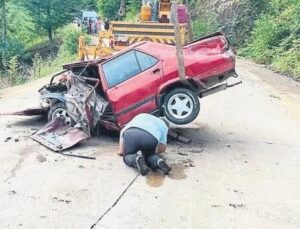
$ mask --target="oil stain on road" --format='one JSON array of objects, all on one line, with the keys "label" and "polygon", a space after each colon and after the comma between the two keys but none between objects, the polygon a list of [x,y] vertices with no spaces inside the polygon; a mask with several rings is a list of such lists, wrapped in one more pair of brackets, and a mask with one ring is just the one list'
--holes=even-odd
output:
[{"label": "oil stain on road", "polygon": [[146,183],[151,187],[157,188],[158,187],[162,186],[166,177],[167,177],[174,180],[182,180],[187,178],[187,176],[185,170],[190,167],[194,167],[193,162],[191,159],[186,159],[188,160],[184,160],[178,163],[172,163],[170,166],[173,168],[167,176],[160,173],[151,171],[146,177]]}]

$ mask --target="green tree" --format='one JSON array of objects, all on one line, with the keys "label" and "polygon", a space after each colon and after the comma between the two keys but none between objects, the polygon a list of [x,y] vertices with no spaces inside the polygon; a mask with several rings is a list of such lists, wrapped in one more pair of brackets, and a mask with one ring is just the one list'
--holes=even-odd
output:
[{"label": "green tree", "polygon": [[102,16],[103,16],[109,19],[113,19],[117,18],[117,14],[120,6],[121,0],[98,0],[98,4],[97,5],[100,12]]},{"label": "green tree", "polygon": [[81,3],[78,5],[79,9],[84,9],[95,10],[97,7],[97,1],[95,0],[81,0]]},{"label": "green tree", "polygon": [[47,32],[49,40],[52,41],[53,39],[53,32],[58,28],[72,21],[74,17],[75,13],[75,6],[78,1],[74,0],[22,0],[23,5],[29,12],[37,28],[37,29],[41,29]]},{"label": "green tree", "polygon": [[7,35],[7,23],[6,8],[6,4],[7,0],[0,0],[1,16],[1,40],[3,44],[6,43]]},{"label": "green tree", "polygon": [[300,79],[300,0],[271,0],[266,11],[256,22],[250,38],[246,47],[240,51],[241,54],[252,58],[259,63],[270,64],[274,69],[294,76],[295,78]]},{"label": "green tree", "polygon": [[1,24],[1,33],[0,50],[0,69],[3,69],[4,66],[6,61],[5,60],[6,55],[5,54],[5,48],[7,41],[7,24],[6,7],[6,0],[0,0],[0,7],[1,13],[0,11],[1,17],[0,16]]},{"label": "green tree", "polygon": [[141,9],[142,3],[142,1],[140,0],[127,0],[126,9],[126,14],[124,20],[133,20],[138,19],[139,14]]},{"label": "green tree", "polygon": [[142,3],[142,1],[140,0],[128,0],[127,3],[128,7],[127,5],[129,11],[137,13],[139,13],[141,9]]},{"label": "green tree", "polygon": [[9,25],[7,29],[8,38],[11,38],[17,41],[25,47],[29,47],[34,42],[37,40],[37,34],[36,36],[35,26],[30,15],[29,14],[22,6],[13,1],[10,1],[7,5],[7,20],[9,23]]}]

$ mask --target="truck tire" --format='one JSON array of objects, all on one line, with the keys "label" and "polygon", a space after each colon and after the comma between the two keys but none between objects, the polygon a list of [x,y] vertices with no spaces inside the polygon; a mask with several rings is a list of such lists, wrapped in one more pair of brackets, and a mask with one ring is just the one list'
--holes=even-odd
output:
[{"label": "truck tire", "polygon": [[175,124],[182,125],[188,124],[189,123],[193,121],[198,116],[200,109],[200,103],[198,98],[191,90],[184,88],[176,88],[167,93],[164,98],[163,103],[163,111],[166,118],[171,122]]},{"label": "truck tire", "polygon": [[69,115],[67,111],[67,109],[64,103],[60,102],[54,104],[49,108],[48,113],[48,121],[50,121],[54,119],[59,117],[60,118],[64,121],[67,126],[74,126],[75,122],[74,121]]}]

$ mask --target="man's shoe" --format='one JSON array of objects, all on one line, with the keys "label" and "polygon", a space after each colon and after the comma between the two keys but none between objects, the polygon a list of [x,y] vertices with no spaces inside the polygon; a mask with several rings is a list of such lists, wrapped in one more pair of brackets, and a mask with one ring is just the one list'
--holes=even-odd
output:
[{"label": "man's shoe", "polygon": [[144,158],[141,156],[137,156],[136,161],[137,168],[138,170],[141,174],[142,175],[144,176],[145,175],[149,172],[149,168],[146,165]]},{"label": "man's shoe", "polygon": [[162,170],[164,174],[168,174],[171,170],[172,168],[168,166],[166,162],[162,159],[159,159],[157,164],[160,170]]}]

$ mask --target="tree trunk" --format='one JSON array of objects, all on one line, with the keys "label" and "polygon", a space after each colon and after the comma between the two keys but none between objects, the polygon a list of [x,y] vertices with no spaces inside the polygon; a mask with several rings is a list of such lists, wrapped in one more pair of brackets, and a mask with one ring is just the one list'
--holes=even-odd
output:
[{"label": "tree trunk", "polygon": [[51,26],[48,28],[48,37],[50,41],[53,41],[53,34]]},{"label": "tree trunk", "polygon": [[50,41],[53,41],[53,33],[51,21],[51,4],[49,0],[48,2],[47,9],[48,25],[47,27],[48,37]]},{"label": "tree trunk", "polygon": [[[4,47],[6,46],[7,38],[7,28],[6,11],[6,0],[0,0],[0,4],[1,10],[0,14],[1,16],[1,42]],[[6,61],[5,58],[5,49],[3,49],[2,53],[1,51],[0,62],[0,68],[3,69],[4,69]]]},{"label": "tree trunk", "polygon": [[2,30],[2,42],[5,43],[6,43],[7,37],[7,28],[6,13],[6,4],[5,0],[0,0],[1,6],[1,18],[2,26],[1,24]]}]

